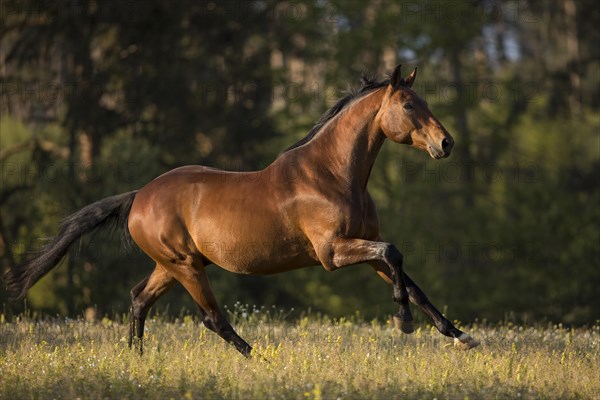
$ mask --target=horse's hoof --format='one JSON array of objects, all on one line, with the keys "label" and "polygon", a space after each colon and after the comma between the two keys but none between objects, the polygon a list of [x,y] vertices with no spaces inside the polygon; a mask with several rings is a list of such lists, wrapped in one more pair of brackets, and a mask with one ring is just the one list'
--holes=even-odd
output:
[{"label": "horse's hoof", "polygon": [[393,315],[394,326],[401,331],[406,334],[410,334],[414,332],[414,325],[412,320],[408,321],[404,321],[397,315]]},{"label": "horse's hoof", "polygon": [[454,347],[460,350],[466,350],[464,351],[471,349],[480,345],[480,341],[477,340],[465,333],[463,333],[460,337],[456,338],[454,338]]}]

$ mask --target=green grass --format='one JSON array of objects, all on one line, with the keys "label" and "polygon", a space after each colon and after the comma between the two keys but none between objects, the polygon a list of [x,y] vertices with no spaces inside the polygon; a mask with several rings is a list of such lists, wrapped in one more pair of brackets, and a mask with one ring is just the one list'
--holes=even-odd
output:
[{"label": "green grass", "polygon": [[258,356],[247,360],[190,317],[169,321],[163,318],[148,319],[144,355],[140,356],[127,347],[127,324],[107,319],[92,323],[81,320],[37,321],[22,318],[10,322],[0,321],[0,399],[25,398],[119,398],[178,399],[199,398],[280,399],[447,398],[455,399],[530,398],[600,398],[600,326],[584,329],[565,329],[559,326],[539,327],[523,327],[506,324],[499,326],[468,326],[466,331],[482,341],[481,346],[467,352],[456,350],[451,341],[426,326],[409,336],[403,335],[387,324],[313,318],[287,321],[262,313],[239,314],[235,319],[238,332],[252,343]]}]

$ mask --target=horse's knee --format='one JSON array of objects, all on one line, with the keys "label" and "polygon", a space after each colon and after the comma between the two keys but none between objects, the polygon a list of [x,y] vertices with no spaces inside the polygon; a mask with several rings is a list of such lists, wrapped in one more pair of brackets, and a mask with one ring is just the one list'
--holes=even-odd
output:
[{"label": "horse's knee", "polygon": [[401,268],[403,264],[403,256],[401,252],[392,244],[388,244],[385,249],[384,256],[386,260],[393,265]]}]

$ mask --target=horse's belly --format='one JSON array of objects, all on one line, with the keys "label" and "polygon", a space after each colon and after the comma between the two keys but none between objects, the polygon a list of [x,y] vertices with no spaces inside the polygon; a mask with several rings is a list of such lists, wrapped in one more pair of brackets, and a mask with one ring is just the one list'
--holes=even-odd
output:
[{"label": "horse's belly", "polygon": [[204,257],[223,268],[233,272],[245,274],[268,274],[318,264],[311,245],[294,222],[289,220],[287,211],[282,206],[286,201],[285,196],[274,192],[271,182],[262,180],[258,177],[243,179],[225,178],[212,180],[208,176],[196,189],[196,206],[192,208],[186,222],[197,248]]},{"label": "horse's belly", "polygon": [[246,241],[232,240],[225,240],[219,241],[219,239],[197,244],[201,253],[212,262],[229,271],[244,274],[270,274],[314,265],[318,263],[303,244],[296,241],[276,240],[250,240]]}]

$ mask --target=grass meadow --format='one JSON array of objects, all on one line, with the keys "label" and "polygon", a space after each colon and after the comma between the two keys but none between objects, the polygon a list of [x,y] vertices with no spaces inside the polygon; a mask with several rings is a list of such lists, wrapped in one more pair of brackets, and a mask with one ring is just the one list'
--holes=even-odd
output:
[{"label": "grass meadow", "polygon": [[256,356],[246,359],[191,317],[172,319],[156,316],[148,319],[143,357],[129,349],[127,342],[128,326],[124,318],[104,319],[93,322],[82,320],[43,320],[24,317],[0,320],[0,399],[170,399],[363,399],[367,398],[482,399],[596,399],[600,398],[600,326],[572,329],[553,325],[524,327],[507,323],[497,326],[476,324],[463,327],[483,344],[467,352],[455,349],[451,341],[424,324],[412,335],[403,335],[388,323],[362,321],[358,318],[333,320],[324,317],[306,316],[290,320],[262,310],[232,314],[238,332],[254,346]]}]

